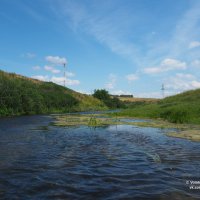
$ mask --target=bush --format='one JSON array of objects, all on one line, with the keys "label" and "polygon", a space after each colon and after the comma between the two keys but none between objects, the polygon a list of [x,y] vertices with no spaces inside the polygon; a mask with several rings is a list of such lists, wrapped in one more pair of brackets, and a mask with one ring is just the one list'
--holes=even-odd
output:
[{"label": "bush", "polygon": [[96,89],[98,90],[94,90],[94,92],[93,97],[94,97],[104,102],[105,105],[112,109],[121,108],[125,107],[125,104],[116,97],[113,97],[113,98],[109,95],[108,91],[104,90],[106,89],[100,89],[102,90]]}]

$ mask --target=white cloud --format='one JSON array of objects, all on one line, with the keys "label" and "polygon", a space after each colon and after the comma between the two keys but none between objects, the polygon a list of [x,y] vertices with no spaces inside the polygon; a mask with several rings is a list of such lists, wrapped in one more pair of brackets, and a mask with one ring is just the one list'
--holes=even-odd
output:
[{"label": "white cloud", "polygon": [[84,90],[76,89],[76,93],[77,92],[84,94],[90,95],[94,92],[89,92]]},{"label": "white cloud", "polygon": [[[109,48],[113,52],[134,62],[138,68],[148,66],[146,65],[153,66],[155,69],[150,70],[150,73],[158,73],[160,72],[155,65],[159,60],[167,57],[180,58],[183,56],[187,58],[191,56],[188,52],[188,47],[189,43],[199,37],[200,27],[199,29],[200,11],[199,13],[200,3],[196,1],[191,2],[186,10],[181,13],[175,20],[167,34],[162,35],[158,25],[158,30],[152,30],[151,37],[149,35],[145,34],[138,35],[136,30],[141,28],[141,19],[147,18],[141,13],[136,13],[139,15],[134,15],[134,8],[129,9],[125,4],[119,5],[114,1],[107,1],[103,3],[96,1],[92,2],[89,6],[81,1],[60,1],[54,6],[58,8],[53,10],[57,17],[63,17],[63,23],[67,24],[74,32],[80,32],[85,33],[93,37],[101,44]],[[158,38],[154,38],[156,33]],[[145,24],[143,24],[144,28]],[[167,23],[167,27],[169,28]]]},{"label": "white cloud", "polygon": [[38,75],[34,76],[33,76],[30,78],[37,79],[43,81],[48,81],[49,80],[48,76]]},{"label": "white cloud", "polygon": [[195,89],[200,88],[200,82],[195,80],[191,82],[192,89]]},{"label": "white cloud", "polygon": [[[54,74],[57,74],[61,72],[61,70],[59,70],[52,66],[45,65],[44,68],[46,71],[49,71]],[[66,71],[66,77],[73,77],[76,75],[72,72]]]},{"label": "white cloud", "polygon": [[200,47],[200,42],[198,41],[193,41],[189,44],[189,48],[192,49],[193,48]]},{"label": "white cloud", "polygon": [[162,98],[162,96],[161,92],[147,92],[143,93],[138,93],[134,95],[135,97],[140,98]]},{"label": "white cloud", "polygon": [[175,90],[180,92],[188,90],[200,88],[200,81],[198,81],[196,77],[194,75],[190,74],[182,74],[180,73],[168,78],[165,82],[166,82],[165,87],[168,89]]},{"label": "white cloud", "polygon": [[[156,63],[162,58],[168,57],[177,58],[181,58],[181,57],[187,60],[192,60],[190,58],[196,54],[198,56],[200,53],[200,48],[196,48],[195,51],[190,51],[189,47],[192,40],[193,41],[198,41],[200,29],[199,23],[200,17],[200,11],[199,13],[200,5],[200,1],[191,1],[188,7],[185,12],[180,15],[179,14],[179,19],[176,20],[178,21],[174,21],[174,27],[171,28],[173,29],[168,30],[169,36],[165,35],[162,35],[167,37],[159,38],[162,34],[158,34],[158,39],[152,42],[151,38],[148,43],[151,44],[149,50],[147,47],[147,54],[143,56],[144,60],[143,65],[144,66],[148,64],[150,66],[156,67],[155,63]],[[151,69],[150,73],[155,70],[160,72],[160,71],[156,69]],[[194,57],[192,59],[194,59],[197,57]]]},{"label": "white cloud", "polygon": [[28,58],[32,58],[36,57],[36,54],[32,53],[28,53],[26,54]]},{"label": "white cloud", "polygon": [[192,61],[191,66],[194,67],[200,68],[200,60],[196,59],[197,60]]},{"label": "white cloud", "polygon": [[67,77],[74,77],[76,75],[72,72],[67,71],[66,74]]},{"label": "white cloud", "polygon": [[159,66],[155,67],[151,67],[147,68],[144,69],[144,73],[149,74],[155,74],[169,71],[174,70],[185,70],[187,67],[186,63],[175,59],[167,58],[165,59],[161,62]]},{"label": "white cloud", "polygon": [[126,77],[127,80],[131,82],[132,81],[138,80],[140,78],[135,74],[128,74]]},{"label": "white cloud", "polygon": [[63,57],[55,56],[47,56],[46,55],[45,60],[52,64],[57,65],[63,65],[64,63],[67,64],[67,59]]},{"label": "white cloud", "polygon": [[80,81],[79,80],[75,80],[69,79],[62,77],[58,77],[54,76],[49,80],[57,84],[62,85],[64,84],[64,79],[66,84],[67,85],[71,86],[74,85],[79,85],[80,83]]},{"label": "white cloud", "polygon": [[[53,82],[59,85],[63,85],[64,83],[64,77],[52,76],[52,77],[40,75],[37,75],[30,77],[36,79],[43,81],[46,81]],[[68,79],[66,78],[65,80],[66,86],[70,86],[79,85],[80,83],[80,81],[78,80]]]},{"label": "white cloud", "polygon": [[46,66],[48,65],[44,66],[44,69],[47,71],[49,71],[54,74],[60,73],[60,70],[58,70],[51,66]]},{"label": "white cloud", "polygon": [[59,77],[53,76],[51,79],[51,81],[57,84],[62,85],[64,84],[64,79],[65,81],[67,80],[63,77]]},{"label": "white cloud", "polygon": [[31,58],[29,59],[36,57],[36,54],[32,53],[28,53],[30,52],[20,55],[25,58]]},{"label": "white cloud", "polygon": [[178,73],[177,72],[176,77],[184,79],[195,79],[195,76],[191,74],[188,74]]},{"label": "white cloud", "polygon": [[39,66],[33,66],[33,70],[40,70],[42,68]]},{"label": "white cloud", "polygon": [[104,86],[108,89],[113,89],[114,87],[113,83],[108,83]]},{"label": "white cloud", "polygon": [[192,47],[196,45],[194,42],[192,45],[191,43],[194,39],[195,38],[199,38],[199,33],[200,29],[199,26],[200,14],[199,10],[200,6],[200,2],[198,1],[194,1],[189,5],[191,5],[184,15],[180,17],[180,19],[176,24],[176,28],[175,30],[171,41],[167,41],[170,54],[176,57],[182,56],[186,57],[191,55],[188,54],[188,43],[190,48],[190,46]]},{"label": "white cloud", "polygon": [[79,80],[67,79],[66,80],[66,85],[71,85],[69,86],[76,85],[80,85],[80,81]]},{"label": "white cloud", "polygon": [[109,92],[113,95],[131,95],[132,93],[128,91],[118,90],[113,91]]},{"label": "white cloud", "polygon": [[117,76],[113,74],[110,74],[109,77],[109,81],[110,82],[106,83],[105,87],[108,89],[114,89],[114,88],[116,84]]},{"label": "white cloud", "polygon": [[[139,48],[132,42],[126,40],[131,32],[131,27],[135,22],[136,17],[132,14],[132,10],[128,10],[126,6],[122,6],[118,9],[114,10],[112,6],[116,6],[114,2],[106,3],[98,3],[98,7],[95,3],[91,3],[92,10],[87,6],[85,6],[83,2],[67,1],[60,1],[60,3],[58,6],[59,13],[54,11],[54,13],[58,16],[62,15],[67,18],[67,23],[73,31],[77,32],[80,30],[93,37],[100,43],[106,46],[113,52],[119,55],[127,58],[131,60],[136,63],[140,61],[139,56]],[[102,9],[102,13],[98,11]],[[106,7],[107,12],[104,11]]]},{"label": "white cloud", "polygon": [[158,67],[149,67],[151,68],[146,68],[144,69],[144,73],[149,74],[156,74],[162,72],[162,71],[163,70]]},{"label": "white cloud", "polygon": [[23,2],[24,3],[20,3],[20,8],[26,13],[30,16],[37,21],[42,22],[49,20],[48,22],[51,23],[49,22],[50,20],[51,19],[44,17],[44,13],[42,12],[38,12],[38,10],[32,8],[34,7],[30,5],[32,4],[30,4]]},{"label": "white cloud", "polygon": [[[158,99],[163,98],[163,95],[161,91],[160,92],[156,91],[155,93],[155,91],[153,92],[138,93],[137,93],[133,96],[140,98],[160,98]],[[177,94],[177,92],[173,91],[165,91],[164,96],[165,97]]]}]

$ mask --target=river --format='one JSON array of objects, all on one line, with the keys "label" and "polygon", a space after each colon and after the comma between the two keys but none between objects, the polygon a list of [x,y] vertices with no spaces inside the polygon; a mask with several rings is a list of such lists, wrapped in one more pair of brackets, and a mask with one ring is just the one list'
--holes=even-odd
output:
[{"label": "river", "polygon": [[101,199],[105,200],[132,199],[178,199],[182,200],[187,199],[200,199],[200,143],[187,140],[169,137],[165,135],[167,129],[152,128],[148,128],[126,125],[118,125],[103,127],[93,128],[85,126],[73,127],[60,127],[50,126],[54,116],[21,116],[23,117],[4,118],[0,119],[0,199],[18,199],[22,200],[37,199],[89,199],[96,200]]}]

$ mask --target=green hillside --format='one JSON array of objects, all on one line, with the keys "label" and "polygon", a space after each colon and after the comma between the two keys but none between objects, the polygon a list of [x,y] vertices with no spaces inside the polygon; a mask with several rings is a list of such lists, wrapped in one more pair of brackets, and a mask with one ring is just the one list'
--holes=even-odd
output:
[{"label": "green hillside", "polygon": [[29,78],[19,75],[11,73],[0,71],[0,116],[31,114],[58,113],[63,112],[83,111],[94,110],[99,110],[106,109],[106,106],[100,101],[94,97],[76,92],[68,88],[63,87],[58,85],[51,82],[45,82],[34,79]]},{"label": "green hillside", "polygon": [[148,118],[159,118],[164,119],[170,122],[177,123],[189,123],[200,124],[200,89],[196,89],[198,90],[193,90],[189,91],[163,99],[157,102],[147,103],[149,102],[134,103],[130,105],[128,109],[123,110],[117,115],[121,116],[126,116]]}]

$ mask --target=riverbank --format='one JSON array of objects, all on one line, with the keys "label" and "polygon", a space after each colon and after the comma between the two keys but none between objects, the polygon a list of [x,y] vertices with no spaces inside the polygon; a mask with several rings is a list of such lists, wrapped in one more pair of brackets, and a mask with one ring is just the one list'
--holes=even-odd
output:
[{"label": "riverbank", "polygon": [[122,110],[116,114],[118,115],[116,116],[127,117],[145,118],[158,119],[162,119],[172,123],[183,124],[181,123],[190,124],[200,124],[200,89],[196,89],[198,90],[192,90],[176,95],[162,99],[156,102],[142,102],[130,103],[127,105],[127,109]]}]

